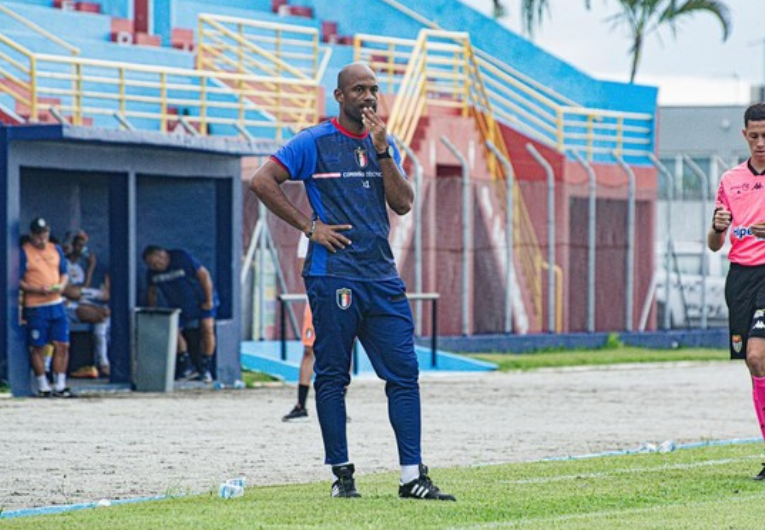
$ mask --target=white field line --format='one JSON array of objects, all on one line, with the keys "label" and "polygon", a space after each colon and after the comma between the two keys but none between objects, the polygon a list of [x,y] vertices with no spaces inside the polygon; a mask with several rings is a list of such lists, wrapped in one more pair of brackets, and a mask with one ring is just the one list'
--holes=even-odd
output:
[{"label": "white field line", "polygon": [[748,456],[726,459],[713,460],[682,464],[661,465],[657,466],[640,468],[623,468],[607,472],[557,476],[514,480],[503,480],[498,482],[504,484],[539,484],[581,479],[588,478],[596,478],[620,475],[634,473],[647,473],[681,469],[688,469],[727,464],[739,461],[755,459],[760,459],[760,456],[752,455]]},{"label": "white field line", "polygon": [[[716,498],[703,501],[697,501],[678,504],[653,506],[620,510],[609,510],[572,514],[542,518],[530,518],[513,521],[501,521],[464,526],[450,527],[446,530],[483,530],[487,529],[520,527],[530,524],[548,523],[552,524],[572,520],[592,518],[603,518],[633,514],[646,513],[680,507],[687,507],[702,506],[719,502]],[[746,503],[750,503],[757,499],[762,500],[763,493],[753,493],[748,495],[744,495],[731,499],[726,499],[726,505]]]}]

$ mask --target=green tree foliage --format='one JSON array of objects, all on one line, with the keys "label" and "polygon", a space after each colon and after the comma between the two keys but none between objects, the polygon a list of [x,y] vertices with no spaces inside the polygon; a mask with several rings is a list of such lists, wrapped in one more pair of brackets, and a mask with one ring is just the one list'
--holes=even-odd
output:
[{"label": "green tree foliage", "polygon": [[714,0],[618,0],[621,12],[610,18],[611,22],[616,25],[628,25],[633,43],[630,49],[631,58],[630,83],[634,81],[641,58],[643,45],[647,36],[665,26],[669,26],[674,37],[676,36],[679,23],[697,14],[709,14],[717,18],[722,27],[724,41],[728,37],[731,25],[729,11],[726,5],[722,2]]}]

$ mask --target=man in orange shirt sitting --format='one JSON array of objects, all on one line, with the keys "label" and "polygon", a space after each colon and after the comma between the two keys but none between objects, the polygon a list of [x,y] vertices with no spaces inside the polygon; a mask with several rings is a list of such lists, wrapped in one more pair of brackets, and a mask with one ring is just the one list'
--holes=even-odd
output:
[{"label": "man in orange shirt sitting", "polygon": [[[62,249],[50,242],[50,227],[45,219],[38,217],[33,220],[30,227],[30,240],[22,245],[22,251],[20,255],[20,288],[24,294],[24,306],[23,313],[27,328],[28,343],[30,347],[32,367],[36,377],[39,397],[72,397],[72,393],[66,385],[66,376],[68,361],[69,335],[69,325],[62,296],[62,292],[68,283],[67,264]],[[54,386],[52,390],[45,375],[44,346],[51,341],[54,349],[52,364],[54,375]]]}]

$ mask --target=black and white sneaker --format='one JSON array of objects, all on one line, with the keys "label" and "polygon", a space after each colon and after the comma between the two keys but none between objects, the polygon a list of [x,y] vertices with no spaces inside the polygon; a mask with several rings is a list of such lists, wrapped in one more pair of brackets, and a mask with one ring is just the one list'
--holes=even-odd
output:
[{"label": "black and white sneaker", "polygon": [[52,395],[52,390],[48,389],[49,390],[38,390],[37,393],[37,397],[40,398],[50,398]]},{"label": "black and white sneaker", "polygon": [[353,475],[355,468],[353,464],[344,464],[346,465],[334,466],[332,468],[332,472],[338,479],[332,484],[331,495],[333,497],[344,498],[353,498],[362,497],[356,489]]},{"label": "black and white sneaker", "polygon": [[308,414],[306,410],[298,404],[290,411],[287,415],[283,416],[282,421],[286,422],[306,420],[308,418]]},{"label": "black and white sneaker", "polygon": [[66,387],[60,390],[53,390],[52,395],[55,398],[72,398],[75,396],[74,395],[68,387]]},{"label": "black and white sneaker", "polygon": [[765,480],[765,463],[763,463],[763,467],[761,471],[751,479],[761,481]]},{"label": "black and white sneaker", "polygon": [[420,476],[416,479],[405,484],[399,485],[399,497],[404,498],[409,498],[429,500],[434,500],[457,501],[454,496],[443,492],[434,484],[428,475],[428,468],[421,463],[419,467]]}]

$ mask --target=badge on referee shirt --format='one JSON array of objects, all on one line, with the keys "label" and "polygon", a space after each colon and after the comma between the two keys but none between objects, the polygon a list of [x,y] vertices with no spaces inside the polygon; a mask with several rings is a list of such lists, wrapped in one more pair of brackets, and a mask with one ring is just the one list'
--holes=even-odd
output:
[{"label": "badge on referee shirt", "polygon": [[339,308],[345,310],[351,306],[352,302],[352,290],[347,288],[336,289],[336,301]]}]

